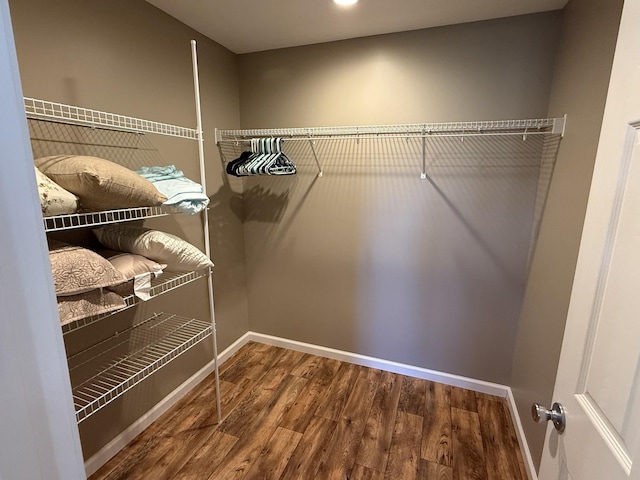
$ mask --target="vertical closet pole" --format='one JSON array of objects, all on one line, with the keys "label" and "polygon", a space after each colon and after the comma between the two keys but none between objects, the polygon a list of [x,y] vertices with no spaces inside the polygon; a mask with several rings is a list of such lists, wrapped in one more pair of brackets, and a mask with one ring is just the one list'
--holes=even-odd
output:
[{"label": "vertical closet pole", "polygon": [[[200,179],[205,195],[207,191],[204,155],[204,144],[202,124],[200,96],[196,42],[195,40],[191,40],[194,88],[197,123],[198,144],[200,168]],[[214,356],[215,381],[216,393],[216,401],[218,424],[222,421],[219,379],[218,353],[213,291],[212,270],[210,267],[208,278],[208,288],[209,304],[212,329]],[[205,253],[210,258],[209,222],[208,219],[208,208],[202,212],[203,218],[204,231]]]}]

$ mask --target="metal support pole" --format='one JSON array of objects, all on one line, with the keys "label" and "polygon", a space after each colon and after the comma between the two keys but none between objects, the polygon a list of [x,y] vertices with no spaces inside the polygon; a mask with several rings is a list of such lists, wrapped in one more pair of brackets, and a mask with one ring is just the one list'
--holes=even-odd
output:
[{"label": "metal support pole", "polygon": [[[200,167],[200,179],[205,195],[207,192],[204,153],[204,144],[201,113],[200,92],[199,86],[197,52],[195,40],[191,40],[191,44],[196,112],[198,143]],[[215,382],[216,392],[216,402],[218,423],[221,423],[222,419],[219,378],[219,369],[216,326],[213,291],[212,269],[209,269],[208,282],[208,291],[214,355]],[[208,208],[202,212],[203,217],[205,250],[206,255],[210,258],[209,222],[208,219]]]}]

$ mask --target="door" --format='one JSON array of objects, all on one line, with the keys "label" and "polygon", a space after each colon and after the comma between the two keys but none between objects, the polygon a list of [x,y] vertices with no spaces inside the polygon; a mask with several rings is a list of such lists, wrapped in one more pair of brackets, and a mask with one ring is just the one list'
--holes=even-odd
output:
[{"label": "door", "polygon": [[77,480],[86,478],[79,435],[75,417],[69,376],[44,233],[22,96],[8,2],[0,0],[0,229],[0,403],[0,479],[59,480]]},{"label": "door", "polygon": [[539,480],[607,480],[640,479],[640,0],[625,0],[589,200],[554,394],[554,401],[562,403],[566,412],[566,431],[560,435],[549,423],[540,473]]}]

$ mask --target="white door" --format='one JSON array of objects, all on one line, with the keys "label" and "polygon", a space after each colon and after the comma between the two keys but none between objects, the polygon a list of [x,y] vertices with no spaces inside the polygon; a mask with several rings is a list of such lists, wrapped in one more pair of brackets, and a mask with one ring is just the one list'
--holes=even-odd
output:
[{"label": "white door", "polygon": [[625,0],[591,189],[554,394],[554,401],[561,403],[566,411],[566,431],[559,435],[549,423],[539,480],[607,480],[640,479],[640,0]]},{"label": "white door", "polygon": [[77,480],[86,478],[79,435],[75,415],[64,345],[58,316],[45,235],[42,226],[42,219],[21,89],[8,1],[0,0],[0,232],[0,363],[0,480]]}]

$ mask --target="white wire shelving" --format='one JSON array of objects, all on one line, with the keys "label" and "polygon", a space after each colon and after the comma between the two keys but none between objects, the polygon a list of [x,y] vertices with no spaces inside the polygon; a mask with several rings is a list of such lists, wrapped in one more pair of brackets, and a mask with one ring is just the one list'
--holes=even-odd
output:
[{"label": "white wire shelving", "polygon": [[57,122],[92,127],[139,133],[151,133],[195,140],[198,139],[198,130],[189,128],[106,112],[32,98],[24,97],[24,105],[27,118]]},{"label": "white wire shelving", "polygon": [[[152,285],[149,291],[150,299],[168,292],[188,284],[199,279],[207,277],[210,273],[210,269],[201,270],[186,273],[176,272],[165,272],[157,278],[152,280]],[[121,312],[143,302],[144,301],[133,295],[124,296],[125,306],[118,310],[98,315],[87,317],[62,325],[62,332],[65,334],[75,331],[92,324],[105,318]]]},{"label": "white wire shelving", "polygon": [[364,139],[369,138],[405,138],[449,135],[456,136],[491,135],[510,135],[563,134],[566,117],[557,118],[506,120],[436,123],[348,126],[308,127],[294,128],[258,129],[231,130],[216,129],[215,136],[217,143],[231,142],[235,143],[253,138],[270,137],[281,137],[290,140],[306,141],[311,140],[324,140],[342,138]]},{"label": "white wire shelving", "polygon": [[327,141],[345,139],[363,140],[402,139],[416,139],[422,142],[422,167],[421,178],[426,180],[428,162],[427,143],[430,138],[455,137],[463,140],[467,137],[508,137],[521,136],[524,142],[530,136],[549,135],[564,136],[566,116],[556,118],[501,120],[437,123],[424,123],[381,125],[312,127],[290,128],[229,130],[216,128],[215,134],[216,144],[220,147],[224,145],[239,145],[248,143],[253,138],[281,138],[290,141],[308,142],[317,167],[319,178],[323,176],[322,166],[315,147],[316,141]]},{"label": "white wire shelving", "polygon": [[166,216],[172,214],[171,208],[156,206],[154,207],[142,207],[93,212],[68,214],[55,216],[43,217],[44,227],[46,232],[51,232],[90,227],[120,222],[132,221],[156,217]]},{"label": "white wire shelving", "polygon": [[[82,421],[97,411],[172,360],[208,337],[212,336],[218,422],[222,421],[221,415],[218,359],[213,292],[212,269],[202,271],[174,274],[167,272],[152,282],[150,297],[154,297],[202,278],[207,277],[209,313],[210,317],[208,322],[165,314],[158,314],[137,325],[130,333],[128,342],[123,340],[122,332],[117,332],[111,338],[69,358],[77,420]],[[206,192],[205,166],[196,47],[196,41],[192,40],[191,45],[196,113],[196,128],[185,127],[27,97],[23,99],[26,116],[30,119],[84,127],[142,134],[149,133],[198,141],[198,158],[200,170],[200,182]],[[177,213],[168,207],[141,207],[43,218],[45,232],[53,232],[149,218]],[[142,301],[132,295],[125,297],[125,307],[114,312],[78,320],[62,326],[63,333],[68,333],[138,304]],[[206,256],[210,257],[210,244],[207,210],[201,213]],[[93,372],[87,376],[87,369]]]},{"label": "white wire shelving", "polygon": [[209,322],[163,313],[159,313],[141,323],[68,359],[71,376],[83,379],[72,390],[78,424],[122,395],[167,364],[200,342],[212,335],[212,326]]}]

